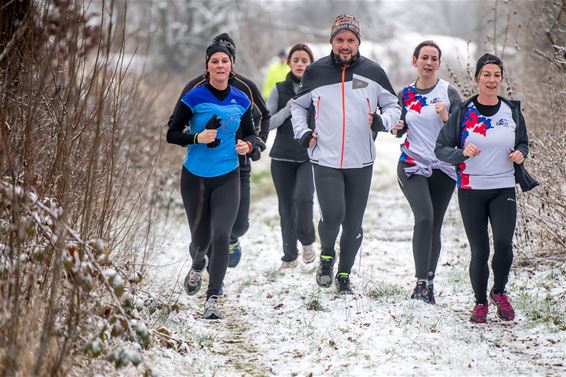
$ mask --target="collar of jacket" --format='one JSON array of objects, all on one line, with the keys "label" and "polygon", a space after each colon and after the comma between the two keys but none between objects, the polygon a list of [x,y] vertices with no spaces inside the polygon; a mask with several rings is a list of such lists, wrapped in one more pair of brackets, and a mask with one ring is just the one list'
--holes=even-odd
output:
[{"label": "collar of jacket", "polygon": [[[337,58],[333,51],[331,51],[330,55],[330,59],[334,64],[335,65],[341,69],[342,69],[343,64],[340,63]],[[354,66],[360,59],[360,52],[358,51],[356,55],[352,58],[354,59],[347,65],[350,67]]]},{"label": "collar of jacket", "polygon": [[291,81],[296,83],[300,83],[301,81],[302,80],[298,78],[291,72],[293,71],[289,71],[286,76],[286,80]]},{"label": "collar of jacket", "polygon": [[[510,107],[512,111],[515,111],[520,105],[520,101],[510,100],[500,96],[498,96],[498,99],[505,103]],[[466,109],[472,101],[474,101],[480,95],[476,94],[471,97],[467,100],[461,103],[460,105],[460,109]]]}]

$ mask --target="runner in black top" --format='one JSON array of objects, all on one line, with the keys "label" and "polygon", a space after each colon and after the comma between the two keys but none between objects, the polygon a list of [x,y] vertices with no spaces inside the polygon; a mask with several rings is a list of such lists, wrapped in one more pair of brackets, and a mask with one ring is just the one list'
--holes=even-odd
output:
[{"label": "runner in black top", "polygon": [[296,44],[291,48],[287,57],[287,63],[291,69],[287,76],[285,81],[277,83],[269,95],[267,105],[272,115],[270,125],[271,130],[277,129],[275,140],[270,152],[271,162],[271,171],[278,198],[279,209],[283,247],[283,254],[281,268],[295,268],[298,264],[297,239],[303,246],[302,260],[306,263],[314,262],[316,253],[313,247],[315,239],[315,233],[313,221],[313,201],[314,187],[312,173],[312,167],[306,149],[294,137],[291,119],[290,104],[298,89],[300,81],[307,66],[314,61],[313,55],[309,47],[303,44]]}]

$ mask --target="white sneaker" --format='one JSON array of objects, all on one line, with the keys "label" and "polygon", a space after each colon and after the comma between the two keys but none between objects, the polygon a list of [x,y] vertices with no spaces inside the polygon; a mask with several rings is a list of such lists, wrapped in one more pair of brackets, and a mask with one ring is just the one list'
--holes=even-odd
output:
[{"label": "white sneaker", "polygon": [[202,277],[203,271],[197,271],[192,266],[190,270],[184,280],[184,287],[187,294],[191,296],[196,294],[200,290],[202,283]]},{"label": "white sneaker", "polygon": [[316,252],[312,243],[309,245],[303,245],[303,249],[302,258],[305,264],[312,263],[316,258]]},{"label": "white sneaker", "polygon": [[282,263],[280,267],[281,270],[286,269],[290,269],[294,268],[298,266],[298,260],[293,260],[295,261],[282,261]]},{"label": "white sneaker", "polygon": [[218,307],[218,302],[217,304],[218,296],[209,296],[204,305],[204,309],[203,318],[206,319],[221,319],[224,317],[223,316]]}]

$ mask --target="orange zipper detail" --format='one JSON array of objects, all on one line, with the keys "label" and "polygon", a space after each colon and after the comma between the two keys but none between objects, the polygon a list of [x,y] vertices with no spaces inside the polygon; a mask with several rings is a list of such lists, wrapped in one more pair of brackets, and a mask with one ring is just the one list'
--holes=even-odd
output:
[{"label": "orange zipper detail", "polygon": [[344,153],[345,143],[345,131],[346,123],[345,102],[345,74],[346,68],[349,66],[344,66],[342,69],[342,142],[341,151],[340,164],[340,168],[342,168],[343,164]]},{"label": "orange zipper detail", "polygon": [[317,112],[316,111],[315,121],[319,119],[318,118],[320,114],[320,96],[318,96],[317,100],[317,104],[316,108]]}]

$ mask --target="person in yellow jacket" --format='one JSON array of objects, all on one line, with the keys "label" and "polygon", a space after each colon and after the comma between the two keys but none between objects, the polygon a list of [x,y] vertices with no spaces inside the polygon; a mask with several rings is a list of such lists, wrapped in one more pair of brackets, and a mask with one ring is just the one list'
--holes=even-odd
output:
[{"label": "person in yellow jacket", "polygon": [[277,55],[279,60],[269,66],[267,71],[262,92],[262,95],[265,101],[266,100],[277,82],[284,81],[290,69],[287,63],[287,55],[284,50],[280,50]]}]

